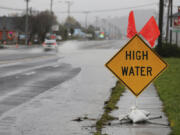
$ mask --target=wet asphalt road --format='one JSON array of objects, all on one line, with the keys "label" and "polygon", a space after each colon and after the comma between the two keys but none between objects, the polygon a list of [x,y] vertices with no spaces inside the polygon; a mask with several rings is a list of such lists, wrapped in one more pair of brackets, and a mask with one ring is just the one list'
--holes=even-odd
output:
[{"label": "wet asphalt road", "polygon": [[11,109],[16,107],[30,100],[36,96],[62,83],[72,78],[77,75],[80,71],[82,69],[78,68],[74,68],[70,65],[69,64],[57,63],[59,62],[61,58],[57,53],[53,51],[48,52],[44,52],[43,53],[42,48],[21,49],[17,49],[13,48],[15,49],[10,49],[0,50],[0,106],[0,116]]},{"label": "wet asphalt road", "polygon": [[[78,42],[78,48],[74,47],[74,40],[71,44],[67,43],[68,48],[64,48],[67,54],[65,55],[58,55],[62,52],[57,53],[53,51],[49,52],[43,52],[41,48],[24,48],[0,50],[0,116],[2,116],[0,123],[0,135],[11,135],[11,129],[14,128],[18,130],[17,134],[12,131],[13,135],[20,135],[19,134],[19,130],[25,132],[30,135],[48,134],[61,134],[65,135],[74,134],[85,134],[89,135],[93,134],[94,130],[93,128],[89,129],[83,127],[86,126],[93,125],[94,121],[84,121],[80,123],[76,123],[71,120],[75,118],[87,114],[88,116],[97,118],[103,107],[104,102],[108,94],[109,87],[105,92],[103,87],[97,83],[102,81],[101,77],[94,79],[94,75],[99,73],[102,75],[99,69],[100,65],[106,62],[100,61],[104,59],[104,54],[110,55],[106,51],[113,49],[113,54],[121,48],[127,41],[88,41]],[[170,130],[168,126],[161,125],[164,123],[167,125],[167,118],[162,112],[162,104],[155,90],[151,88],[145,93],[138,105],[144,109],[151,112],[153,116],[162,115],[163,119],[160,121],[154,121],[160,123],[155,125],[150,124],[144,125],[117,125],[116,121],[110,126],[103,128],[103,133],[107,133],[110,135],[122,134],[133,135],[163,135],[168,134]],[[3,114],[8,114],[8,111],[21,105],[29,101],[44,92],[53,90],[53,88],[56,89],[57,97],[59,98],[55,98],[56,102],[50,102],[46,109],[41,102],[42,99],[49,99],[49,95],[43,96],[29,105],[29,107],[35,106],[35,109],[40,108],[37,116],[33,113],[25,113],[20,119],[16,117],[16,113],[13,112],[8,115],[3,117]],[[128,91],[123,94],[123,96],[118,104],[119,109],[111,114],[117,117],[121,114],[125,113],[131,105],[133,95]],[[93,84],[88,89],[84,89],[87,84],[91,83]],[[71,79],[76,76],[78,76],[69,84],[67,81]],[[98,60],[94,60],[94,57],[89,57],[94,53]],[[82,77],[86,76],[87,74],[89,78],[87,80]],[[55,88],[60,84],[62,84],[60,89]],[[77,62],[80,67],[74,67]],[[87,69],[88,64],[87,60],[91,61]],[[73,51],[67,51],[72,47]],[[64,86],[63,86],[62,82],[66,82]],[[96,65],[96,67],[94,63],[100,63]],[[84,110],[88,105],[88,109]],[[50,98],[54,97],[51,94]],[[29,108],[24,109],[27,111]],[[36,130],[38,126],[39,130]],[[54,133],[50,132],[54,130]],[[71,63],[71,65],[66,63]],[[96,83],[92,82],[97,81]],[[104,70],[102,70],[103,74]],[[18,113],[20,113],[18,109]]]},{"label": "wet asphalt road", "polygon": [[[57,52],[53,50],[44,53],[42,46],[36,46],[32,47],[20,46],[17,48],[12,46],[5,49],[0,49],[0,116],[1,116],[10,110],[20,105],[29,101],[40,94],[51,89],[51,88],[55,87],[60,84],[71,79],[77,75],[82,70],[77,67],[75,69],[72,65],[64,63],[60,63],[61,59],[65,56],[60,55],[61,51]],[[119,44],[116,44],[117,41],[83,41],[81,46],[77,49],[84,50],[99,49],[120,48]],[[112,46],[110,45],[115,44]],[[61,46],[61,44],[58,45]]]}]

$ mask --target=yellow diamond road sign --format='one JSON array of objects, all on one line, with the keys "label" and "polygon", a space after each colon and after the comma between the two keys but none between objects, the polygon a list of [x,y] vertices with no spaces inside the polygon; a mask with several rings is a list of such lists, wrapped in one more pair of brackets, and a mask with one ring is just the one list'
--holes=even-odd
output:
[{"label": "yellow diamond road sign", "polygon": [[106,63],[106,67],[119,79],[130,89],[135,96],[138,96],[155,78],[163,71],[167,68],[167,64],[156,54],[154,52],[138,35],[135,35],[117,54]]}]

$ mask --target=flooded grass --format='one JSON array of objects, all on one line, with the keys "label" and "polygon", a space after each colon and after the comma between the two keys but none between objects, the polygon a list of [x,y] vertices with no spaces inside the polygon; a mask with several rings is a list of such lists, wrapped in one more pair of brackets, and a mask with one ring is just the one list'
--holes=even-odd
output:
[{"label": "flooded grass", "polygon": [[169,65],[168,69],[155,81],[155,85],[158,91],[158,93],[160,97],[163,102],[164,106],[164,110],[166,114],[168,117],[170,124],[172,130],[171,135],[179,135],[180,131],[180,93],[180,58],[168,58],[166,59],[165,59]]},{"label": "flooded grass", "polygon": [[[115,119],[114,117],[110,115],[110,111],[111,113],[114,109],[118,109],[118,107],[116,105],[118,102],[120,98],[120,97],[124,91],[125,89],[123,85],[121,84],[123,83],[117,82],[115,87],[111,89],[113,90],[112,91],[108,101],[105,101],[104,112],[101,117],[96,123],[96,133],[93,134],[96,135],[102,135],[101,132],[102,129],[104,125],[108,123],[108,121],[114,120]],[[102,134],[105,135],[107,134]]]}]

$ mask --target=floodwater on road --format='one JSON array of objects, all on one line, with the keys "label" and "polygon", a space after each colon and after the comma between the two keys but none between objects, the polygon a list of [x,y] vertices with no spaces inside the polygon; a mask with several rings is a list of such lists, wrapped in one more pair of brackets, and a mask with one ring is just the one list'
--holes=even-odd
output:
[{"label": "floodwater on road", "polygon": [[[28,50],[20,49],[20,53],[16,50],[8,50],[11,51],[10,55],[2,54],[0,61],[10,61],[13,63],[3,63],[0,67],[0,72],[3,72],[0,78],[1,87],[0,90],[0,95],[2,91],[0,98],[0,111],[1,115],[0,120],[0,134],[5,135],[83,135],[92,135],[95,130],[96,129],[91,127],[95,125],[96,121],[93,120],[89,121],[76,122],[72,120],[74,119],[85,116],[96,119],[100,118],[103,112],[104,101],[108,100],[111,90],[111,88],[115,86],[117,79],[108,71],[104,65],[127,41],[114,40],[116,41],[67,41],[60,45],[59,44],[58,52],[44,52],[37,48]],[[113,126],[106,126],[102,132],[115,135],[120,134],[129,135],[157,135],[153,132],[159,129],[159,133],[165,133],[168,128],[158,125],[117,125]],[[125,92],[119,103],[118,102],[120,112],[112,112],[115,116],[120,113],[125,113],[128,109],[130,101],[135,99]],[[153,100],[153,104],[162,107],[160,100]],[[146,101],[150,101],[146,96],[140,100],[148,104]],[[156,92],[153,96],[157,97]],[[26,60],[21,61],[21,58]],[[19,60],[15,62],[17,58]]]}]

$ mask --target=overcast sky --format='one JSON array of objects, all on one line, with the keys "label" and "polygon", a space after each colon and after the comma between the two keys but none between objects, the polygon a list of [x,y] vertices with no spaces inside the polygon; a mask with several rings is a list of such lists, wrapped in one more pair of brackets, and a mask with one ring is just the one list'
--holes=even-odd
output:
[{"label": "overcast sky", "polygon": [[[111,9],[122,8],[131,7],[135,7],[139,6],[135,9],[153,9],[157,11],[158,9],[158,4],[159,0],[72,0],[73,3],[71,7],[71,11],[89,11],[98,10]],[[99,13],[92,13],[88,15],[88,19],[90,23],[94,22],[96,16],[102,19],[102,18],[115,17],[127,16],[130,10],[136,10],[133,8],[129,8],[124,10],[119,11]],[[58,20],[63,21],[67,15],[67,14],[58,13],[58,12],[63,11],[67,11],[67,5],[64,0],[53,0],[53,10],[56,14],[58,18]],[[0,5],[1,7],[5,7],[16,8],[25,9],[25,0],[0,0]],[[40,10],[50,9],[50,0],[30,0],[29,7],[32,7],[33,9]],[[85,14],[76,14],[72,13],[73,16],[78,20],[83,23],[83,22],[85,19]],[[12,11],[1,9],[0,10],[0,15],[7,15],[14,12],[16,11]],[[178,0],[174,0],[174,5],[180,5],[180,1]],[[139,7],[141,5],[147,5],[143,7]]]}]

